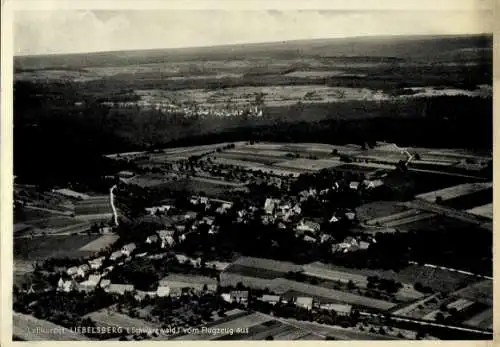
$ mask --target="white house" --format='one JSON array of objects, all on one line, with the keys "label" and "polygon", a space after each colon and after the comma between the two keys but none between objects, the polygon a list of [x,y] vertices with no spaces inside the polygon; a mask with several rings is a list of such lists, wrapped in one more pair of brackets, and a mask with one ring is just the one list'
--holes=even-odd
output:
[{"label": "white house", "polygon": [[117,251],[116,251],[111,254],[109,259],[112,260],[116,260],[123,256],[123,254],[121,250]]},{"label": "white house", "polygon": [[93,259],[89,261],[90,268],[93,269],[97,269],[101,268],[105,259],[105,257],[98,257],[100,258]]},{"label": "white house", "polygon": [[276,303],[280,302],[280,296],[276,295],[270,295],[266,294],[259,298],[260,302],[261,301],[269,303],[273,305],[278,304]]},{"label": "white house", "polygon": [[130,284],[110,284],[107,288],[107,290],[106,291],[110,293],[119,294],[123,295],[124,294],[127,292],[133,292],[134,290],[134,286]]},{"label": "white house", "polygon": [[78,271],[78,267],[77,266],[73,266],[73,267],[68,268],[66,272],[68,276],[73,276],[77,275]]},{"label": "white house", "polygon": [[130,256],[130,255],[136,248],[136,247],[135,243],[130,243],[128,244],[123,246],[121,250],[122,254],[126,256]]},{"label": "white house", "polygon": [[165,297],[170,295],[170,288],[168,286],[164,286],[160,285],[157,289],[156,294],[158,297]]},{"label": "white house", "polygon": [[78,267],[76,275],[81,277],[85,277],[85,276],[90,269],[90,266],[86,264],[83,264]]},{"label": "white house", "polygon": [[354,190],[358,190],[359,186],[360,183],[356,181],[352,181],[351,183],[350,181],[349,188]]},{"label": "white house", "polygon": [[264,205],[264,209],[267,214],[273,214],[277,204],[279,203],[279,200],[277,199],[267,198],[265,201]]},{"label": "white house", "polygon": [[63,280],[61,277],[58,282],[57,291],[70,292],[76,290],[78,287],[78,285],[73,279]]}]

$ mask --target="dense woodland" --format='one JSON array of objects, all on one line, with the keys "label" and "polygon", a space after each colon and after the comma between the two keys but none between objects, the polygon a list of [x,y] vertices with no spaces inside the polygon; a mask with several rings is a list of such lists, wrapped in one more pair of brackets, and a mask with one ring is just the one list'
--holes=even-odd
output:
[{"label": "dense woodland", "polygon": [[[382,140],[395,142],[403,146],[442,147],[446,148],[461,147],[479,150],[492,150],[492,98],[476,98],[461,96],[446,96],[423,99],[408,99],[403,102],[377,102],[361,101],[316,105],[298,104],[294,106],[267,108],[262,120],[233,118],[218,120],[189,119],[156,111],[147,111],[136,109],[112,109],[99,104],[103,97],[114,96],[85,94],[70,84],[61,83],[48,85],[17,82],[14,88],[14,169],[19,181],[52,185],[71,181],[94,180],[100,176],[116,172],[117,166],[100,155],[107,153],[232,141],[243,141],[259,140],[293,142],[320,142],[338,144]],[[83,99],[85,103],[79,106],[74,105]]]}]

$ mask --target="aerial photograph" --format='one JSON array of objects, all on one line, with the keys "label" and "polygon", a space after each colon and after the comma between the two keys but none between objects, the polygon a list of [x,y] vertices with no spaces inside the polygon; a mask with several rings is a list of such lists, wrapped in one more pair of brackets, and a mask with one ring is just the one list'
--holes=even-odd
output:
[{"label": "aerial photograph", "polygon": [[410,340],[493,340],[493,13],[488,10],[165,10],[17,10],[13,17],[13,220],[12,341],[93,341]]}]

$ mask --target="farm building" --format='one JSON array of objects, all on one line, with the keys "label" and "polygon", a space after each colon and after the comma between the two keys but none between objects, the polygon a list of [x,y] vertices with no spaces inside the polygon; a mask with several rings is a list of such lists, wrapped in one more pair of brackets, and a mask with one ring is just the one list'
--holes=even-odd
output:
[{"label": "farm building", "polygon": [[248,302],[249,291],[232,291],[228,294],[230,294],[231,302],[234,302],[242,304],[247,304]]},{"label": "farm building", "polygon": [[457,311],[458,312],[464,311],[465,310],[474,304],[474,302],[473,301],[461,298],[457,300],[450,303],[446,306],[447,310],[453,309]]},{"label": "farm building", "polygon": [[295,304],[296,306],[304,308],[308,310],[312,310],[313,306],[313,298],[311,297],[304,297],[300,296],[300,297],[295,298]]},{"label": "farm building", "polygon": [[98,258],[94,258],[96,259],[89,260],[89,264],[91,269],[99,269],[103,264],[104,259],[105,261],[105,257],[100,257]]},{"label": "farm building", "polygon": [[123,254],[121,250],[120,251],[116,251],[111,254],[109,259],[112,260],[116,260],[123,256]]},{"label": "farm building", "polygon": [[260,302],[261,301],[269,303],[273,305],[280,302],[280,296],[276,295],[270,295],[266,294],[259,298]]},{"label": "farm building", "polygon": [[162,286],[169,287],[169,289],[178,288],[182,289],[185,288],[189,288],[200,292],[207,288],[208,291],[215,292],[217,289],[217,280],[209,277],[201,276],[195,276],[176,274],[171,274],[164,278],[159,281],[159,285]]},{"label": "farm building", "polygon": [[110,284],[107,288],[106,292],[123,295],[124,294],[127,292],[134,292],[134,286],[130,284]]},{"label": "farm building", "polygon": [[352,311],[352,307],[351,305],[341,304],[323,304],[319,306],[321,307],[320,308],[325,310],[334,311],[337,315],[342,316],[348,316],[350,315]]}]

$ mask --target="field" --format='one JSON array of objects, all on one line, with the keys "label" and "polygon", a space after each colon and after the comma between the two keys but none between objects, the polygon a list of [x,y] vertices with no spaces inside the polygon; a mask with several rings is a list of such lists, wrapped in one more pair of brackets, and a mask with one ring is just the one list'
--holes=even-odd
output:
[{"label": "field", "polygon": [[490,203],[489,204],[481,205],[482,206],[477,206],[466,211],[469,213],[491,219],[493,219],[493,205],[494,204]]},{"label": "field", "polygon": [[352,269],[330,264],[325,264],[324,266],[329,269],[336,271],[350,272],[356,274],[367,276],[378,276],[382,278],[392,279],[399,282],[412,285],[419,281],[423,285],[431,288],[435,291],[445,292],[449,293],[476,281],[476,279],[467,275],[440,269],[431,268],[417,265],[410,265],[398,272],[397,273],[391,270]]},{"label": "field", "polygon": [[83,252],[79,249],[101,236],[95,235],[66,235],[63,236],[36,237],[32,239],[14,239],[14,256],[16,259],[33,260],[40,260],[55,257],[69,257],[74,258],[83,256],[89,253],[86,251]]},{"label": "field", "polygon": [[261,155],[258,153],[249,153],[227,152],[222,152],[224,153],[217,154],[216,157],[227,159],[246,161],[258,164],[272,164],[280,160],[283,160],[283,158],[274,156]]},{"label": "field", "polygon": [[493,281],[489,280],[485,280],[478,282],[474,283],[453,293],[452,295],[461,298],[467,299],[491,306],[493,305]]},{"label": "field", "polygon": [[283,276],[285,272],[278,271],[269,269],[258,268],[254,267],[241,265],[237,264],[233,264],[229,266],[223,271],[230,273],[242,275],[244,276],[255,277],[263,279],[271,279],[278,278]]},{"label": "field", "polygon": [[12,335],[26,341],[46,341],[50,340],[57,341],[86,341],[91,339],[73,332],[63,327],[47,321],[38,319],[33,316],[15,312],[13,313],[12,328]]},{"label": "field", "polygon": [[469,319],[463,322],[463,324],[474,327],[477,327],[483,329],[493,329],[493,310],[494,309],[490,308],[481,312]]},{"label": "field", "polygon": [[299,159],[291,160],[280,162],[274,163],[274,166],[286,168],[289,168],[303,170],[304,172],[311,171],[318,171],[324,169],[330,168],[344,164],[337,160],[331,159],[317,159],[315,160],[311,159],[301,158]]},{"label": "field", "polygon": [[119,238],[118,235],[111,234],[109,235],[104,235],[90,242],[79,249],[80,251],[93,252],[97,252],[101,250],[106,248],[112,244]]},{"label": "field", "polygon": [[[251,314],[218,324],[210,327],[216,329],[234,329],[234,331],[238,328],[250,328],[271,320],[272,318],[266,316],[259,313],[251,313]],[[172,340],[176,341],[197,340],[215,340],[220,338],[227,333],[218,333],[211,334],[207,333],[203,333],[191,335],[184,335],[177,337]]]},{"label": "field", "polygon": [[130,328],[141,329],[156,328],[160,328],[156,324],[140,319],[130,317],[127,315],[116,312],[112,309],[104,309],[87,314],[84,318],[91,318],[96,324],[96,326],[107,327],[119,327],[124,329]]},{"label": "field", "polygon": [[361,221],[366,221],[388,216],[405,211],[407,209],[394,201],[377,201],[359,206],[356,210],[357,218]]},{"label": "field", "polygon": [[427,218],[405,224],[400,226],[400,228],[409,231],[423,231],[442,230],[448,228],[452,229],[455,228],[460,228],[469,225],[467,222],[452,218],[440,215],[435,215]]},{"label": "field", "polygon": [[444,201],[450,200],[458,197],[471,194],[482,190],[491,189],[494,185],[490,182],[485,183],[479,183],[463,184],[434,191],[418,195],[417,198],[426,200],[432,202],[434,202],[438,196]]},{"label": "field", "polygon": [[327,336],[333,337],[337,340],[351,340],[349,341],[358,340],[396,340],[398,339],[388,336],[380,335],[376,334],[372,334],[368,332],[364,332],[357,330],[349,329],[312,322],[299,321],[292,319],[286,319],[285,321],[303,329]]},{"label": "field", "polygon": [[328,280],[345,282],[346,283],[350,281],[354,282],[357,286],[366,287],[368,282],[366,276],[358,274],[345,271],[331,270],[323,264],[319,263],[314,263],[303,266],[304,274],[315,277],[326,279]]},{"label": "field", "polygon": [[248,340],[252,341],[259,340],[265,340],[268,336],[272,336],[274,340],[286,340],[284,341],[309,339],[316,340],[324,340],[323,336],[304,329],[300,329],[295,326],[275,320],[271,320],[249,328],[249,334],[244,334],[226,335],[216,339],[221,341],[236,340]]},{"label": "field", "polygon": [[301,271],[302,267],[299,265],[294,264],[290,262],[278,261],[270,259],[259,258],[249,257],[239,257],[233,264],[239,265],[247,267],[252,267],[258,269],[270,270],[276,272],[284,273],[292,271]]},{"label": "field", "polygon": [[493,212],[492,206],[493,196],[493,188],[490,188],[479,191],[474,192],[470,194],[460,196],[443,202],[443,205],[462,210],[465,210],[473,208],[477,206],[482,206],[486,204],[490,204],[491,215]]},{"label": "field", "polygon": [[75,203],[74,211],[77,216],[82,215],[94,215],[110,213],[112,212],[111,205],[109,199],[110,199],[108,195],[103,195],[105,196],[100,196],[92,197],[88,199]]}]

